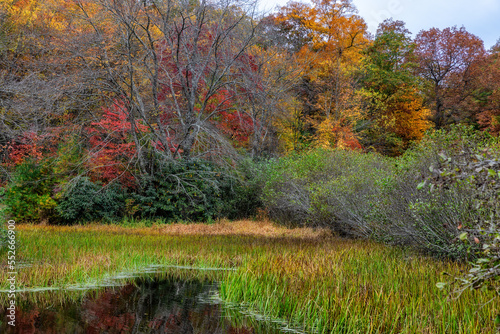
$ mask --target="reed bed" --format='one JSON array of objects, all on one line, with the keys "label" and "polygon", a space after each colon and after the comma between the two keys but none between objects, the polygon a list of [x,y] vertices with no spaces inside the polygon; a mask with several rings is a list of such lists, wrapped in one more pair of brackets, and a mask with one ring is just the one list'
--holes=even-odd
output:
[{"label": "reed bed", "polygon": [[481,291],[468,291],[459,298],[452,300],[434,285],[443,280],[442,272],[454,274],[464,267],[456,263],[439,261],[410,254],[401,250],[388,248],[374,243],[333,239],[327,241],[290,244],[285,248],[271,245],[266,253],[243,264],[221,287],[221,294],[224,300],[237,301],[271,316],[281,318],[321,333],[495,333],[496,329],[493,320],[499,311],[499,304],[492,293]]},{"label": "reed bed", "polygon": [[[67,227],[18,225],[17,259],[28,265],[18,270],[17,287],[23,289],[42,287],[64,287],[95,284],[121,273],[138,272],[151,265],[171,265],[201,268],[232,268],[237,270],[212,271],[208,270],[172,269],[180,274],[219,280],[221,297],[228,302],[242,304],[258,313],[285,320],[297,326],[321,333],[491,333],[496,331],[493,319],[500,313],[498,300],[489,301],[495,296],[485,291],[466,292],[458,300],[449,300],[447,294],[436,288],[435,283],[443,281],[442,272],[456,273],[464,267],[456,263],[440,261],[370,242],[340,239],[332,236],[326,231],[307,229],[286,229],[267,222],[241,221],[237,222],[222,222],[210,225],[196,224],[157,225],[152,227],[127,228],[115,225],[95,225]],[[0,289],[7,289],[5,269],[0,274]],[[4,303],[5,294],[1,294],[0,303]]]}]

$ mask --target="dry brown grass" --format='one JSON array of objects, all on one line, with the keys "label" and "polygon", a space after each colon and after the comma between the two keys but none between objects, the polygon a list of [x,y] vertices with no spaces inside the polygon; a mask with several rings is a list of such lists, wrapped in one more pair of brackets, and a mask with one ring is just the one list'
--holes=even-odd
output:
[{"label": "dry brown grass", "polygon": [[233,222],[223,220],[212,225],[202,224],[177,224],[167,225],[160,228],[161,233],[173,235],[192,235],[196,234],[211,235],[240,235],[253,236],[276,237],[291,237],[314,238],[325,236],[331,233],[325,230],[306,228],[300,228],[290,229],[276,225],[271,222],[264,220],[265,221],[242,220]]},{"label": "dry brown grass", "polygon": [[127,227],[116,225],[110,225],[94,224],[70,226],[30,225],[18,225],[18,229],[22,231],[35,229],[48,232],[52,230],[59,232],[66,232],[77,231],[86,232],[91,231],[121,234],[170,235],[185,235],[236,236],[285,237],[311,239],[320,239],[329,238],[332,236],[330,231],[325,229],[301,228],[296,228],[292,229],[279,226],[267,220],[258,221],[250,220],[229,221],[225,220],[220,221],[212,224],[200,223],[182,223],[155,225],[151,227]]}]

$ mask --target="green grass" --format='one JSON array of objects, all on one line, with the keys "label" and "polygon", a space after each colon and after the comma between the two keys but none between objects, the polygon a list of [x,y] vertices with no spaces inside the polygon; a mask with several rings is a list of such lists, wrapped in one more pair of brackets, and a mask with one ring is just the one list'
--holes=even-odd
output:
[{"label": "green grass", "polygon": [[[154,226],[150,228],[125,228],[116,226],[54,227],[19,225],[17,259],[33,265],[19,270],[17,281],[18,288],[27,288],[52,286],[60,287],[97,282],[120,272],[138,271],[151,264],[175,265],[201,267],[237,268],[236,271],[209,272],[188,270],[189,275],[221,281],[221,298],[234,303],[242,303],[258,312],[324,333],[488,333],[496,332],[493,320],[500,311],[498,299],[479,308],[493,297],[491,293],[480,291],[465,292],[458,300],[447,300],[447,295],[434,285],[443,279],[442,272],[456,273],[461,269],[460,265],[418,256],[402,250],[364,241],[345,240],[331,237],[325,232],[306,229],[287,230],[264,223],[245,221],[208,225],[184,225]],[[0,272],[0,289],[6,289],[7,270]],[[1,304],[5,302],[5,294],[1,294]]]}]

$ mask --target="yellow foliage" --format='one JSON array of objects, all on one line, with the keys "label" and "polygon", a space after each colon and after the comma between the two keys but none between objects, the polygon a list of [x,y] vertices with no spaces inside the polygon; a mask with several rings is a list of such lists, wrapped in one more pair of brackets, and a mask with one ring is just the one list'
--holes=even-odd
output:
[{"label": "yellow foliage", "polygon": [[283,112],[276,116],[273,126],[278,130],[279,136],[285,152],[291,152],[298,149],[301,141],[301,130],[303,125],[302,116],[302,111],[297,100],[291,97],[287,99],[280,100],[280,109]]},{"label": "yellow foliage", "polygon": [[315,147],[326,148],[355,149],[360,149],[361,146],[356,137],[351,131],[349,126],[343,126],[341,122],[333,120],[332,118],[327,118],[319,123],[317,127],[315,142]]},{"label": "yellow foliage", "polygon": [[386,128],[395,133],[406,141],[413,140],[421,140],[426,131],[430,128],[432,124],[428,119],[431,114],[431,110],[425,107],[423,99],[415,90],[402,90],[389,100],[386,106],[386,112],[381,119],[381,125]]}]

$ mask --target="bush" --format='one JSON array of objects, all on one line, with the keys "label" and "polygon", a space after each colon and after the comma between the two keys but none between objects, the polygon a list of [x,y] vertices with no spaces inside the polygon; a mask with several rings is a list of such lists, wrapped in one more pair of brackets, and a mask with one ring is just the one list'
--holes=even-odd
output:
[{"label": "bush", "polygon": [[56,202],[53,198],[53,190],[57,180],[54,175],[49,159],[39,163],[27,161],[17,166],[10,181],[5,188],[1,204],[5,205],[5,210],[6,214],[17,221],[35,221],[57,219],[57,213],[55,212]]},{"label": "bush", "polygon": [[240,219],[255,216],[258,209],[262,207],[261,195],[262,191],[262,170],[265,166],[267,162],[253,162],[250,158],[239,162],[234,175],[225,178],[221,186],[222,204],[221,216],[231,219]]},{"label": "bush", "polygon": [[266,174],[266,180],[263,192],[263,200],[272,218],[282,223],[318,226],[328,227],[340,234],[354,236],[368,236],[372,233],[368,216],[374,212],[370,204],[380,195],[377,186],[382,183],[390,174],[390,168],[385,158],[377,154],[362,154],[352,151],[336,150],[332,151],[322,150],[315,150],[306,155],[298,156],[293,156],[273,162],[269,167]]},{"label": "bush", "polygon": [[424,186],[426,180],[435,176],[442,163],[443,157],[461,157],[459,164],[465,166],[471,158],[483,151],[497,146],[497,140],[486,133],[477,131],[470,127],[458,125],[447,131],[441,130],[429,135],[420,143],[407,152],[398,162],[399,166],[397,173],[400,184],[396,193],[390,197],[398,201],[404,200],[406,203],[399,204],[396,208],[403,208],[408,201],[410,218],[405,220],[399,226],[401,233],[410,237],[413,243],[434,254],[463,259],[468,258],[467,247],[457,241],[460,233],[458,227],[481,219],[482,213],[474,209],[475,204],[473,199],[477,191],[467,183],[450,183],[446,186],[432,189]]},{"label": "bush", "polygon": [[140,181],[140,190],[132,196],[129,206],[135,207],[134,211],[142,217],[164,217],[171,221],[185,220],[190,221],[205,221],[220,217],[223,205],[221,190],[226,177],[223,172],[210,163],[203,161],[188,160],[190,161],[173,161],[166,164],[154,177],[150,176],[142,177]]},{"label": "bush", "polygon": [[136,189],[126,189],[117,182],[102,186],[94,183],[86,177],[76,177],[69,181],[58,181],[49,163],[38,164],[26,163],[18,166],[11,181],[3,191],[3,203],[6,207],[5,212],[17,220],[39,221],[46,218],[53,222],[66,223],[96,221],[112,221],[126,217],[135,218],[163,218],[167,221],[209,221],[220,217],[239,218],[253,215],[260,204],[260,186],[257,179],[259,165],[249,161],[242,161],[237,170],[228,171],[207,161],[184,160],[167,162],[154,176],[145,176],[139,177],[140,186]]},{"label": "bush", "polygon": [[495,145],[488,149],[484,149],[480,152],[474,152],[467,149],[461,151],[458,155],[448,156],[441,154],[439,162],[432,166],[432,174],[421,187],[430,186],[430,192],[439,192],[447,188],[464,188],[468,190],[470,204],[467,210],[470,210],[472,219],[464,220],[460,222],[457,228],[460,232],[457,242],[467,249],[474,260],[473,264],[468,273],[460,277],[455,277],[454,283],[456,284],[455,293],[460,294],[468,288],[478,289],[484,287],[494,290],[500,295],[500,161],[500,153]]},{"label": "bush", "polygon": [[112,220],[118,218],[123,217],[125,213],[127,194],[123,188],[116,184],[111,184],[105,187],[98,186],[85,177],[80,177],[69,183],[66,187],[57,206],[57,211],[62,218],[67,222],[84,221],[93,221],[105,219]]},{"label": "bush", "polygon": [[495,140],[486,134],[478,133],[469,127],[457,126],[448,131],[436,131],[400,158],[387,158],[376,154],[337,150],[332,151],[316,150],[303,155],[296,155],[272,161],[265,172],[263,191],[263,202],[272,218],[284,224],[318,226],[329,227],[340,235],[371,238],[381,241],[415,247],[437,256],[466,259],[468,248],[457,240],[460,234],[459,225],[467,226],[485,217],[490,211],[474,210],[477,188],[467,183],[451,183],[431,190],[422,186],[424,181],[436,173],[442,155],[457,157],[468,151],[470,157],[489,148],[498,147]]}]

